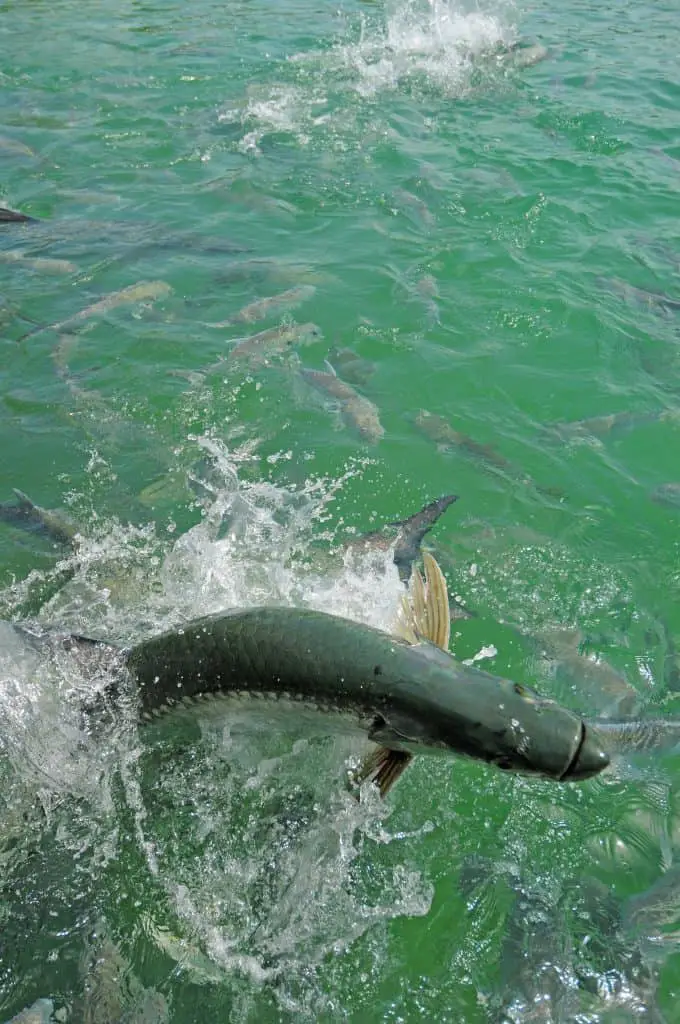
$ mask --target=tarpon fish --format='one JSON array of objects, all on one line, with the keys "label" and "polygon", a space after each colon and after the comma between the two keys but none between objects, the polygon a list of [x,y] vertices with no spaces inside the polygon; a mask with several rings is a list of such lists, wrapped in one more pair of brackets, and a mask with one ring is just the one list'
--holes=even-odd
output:
[{"label": "tarpon fish", "polygon": [[552,498],[563,499],[564,495],[556,489],[540,487],[527,475],[497,452],[492,446],[478,442],[466,434],[454,429],[444,417],[421,409],[412,421],[421,433],[436,443],[441,452],[456,450],[494,471],[498,471],[510,478],[532,487],[538,492]]},{"label": "tarpon fish", "polygon": [[318,326],[312,323],[302,323],[271,328],[246,338],[238,339],[226,358],[230,360],[238,360],[245,359],[253,363],[261,363],[272,355],[283,353],[297,344],[307,344],[320,337],[321,332]]},{"label": "tarpon fish", "polygon": [[[314,610],[286,607],[257,607],[204,617],[134,646],[123,654],[125,667],[134,681],[140,717],[145,721],[178,706],[202,706],[217,699],[240,706],[251,702],[259,711],[291,705],[302,713],[311,711],[331,716],[329,729],[367,738],[380,746],[366,761],[361,776],[374,779],[384,796],[415,754],[468,756],[513,771],[559,781],[584,780],[603,771],[609,760],[597,736],[578,715],[516,683],[461,664],[438,644],[448,641],[448,608],[441,596],[442,579],[431,556],[426,562],[427,579],[412,621],[424,628],[407,640],[358,622]],[[112,683],[107,696],[116,701],[117,685]],[[421,640],[422,632],[436,640]]]},{"label": "tarpon fish", "polygon": [[652,492],[651,498],[655,503],[670,507],[680,508],[680,483],[672,482],[660,485]]},{"label": "tarpon fish", "polygon": [[543,630],[532,640],[539,645],[541,659],[554,663],[555,670],[566,673],[570,680],[594,705],[599,713],[625,716],[633,714],[638,704],[640,695],[636,688],[602,656],[583,653],[581,647],[584,638],[579,629],[561,630],[552,628]]},{"label": "tarpon fish", "polygon": [[625,927],[634,934],[654,939],[658,942],[665,941],[676,946],[679,937],[680,917],[680,865],[674,864],[645,892],[628,898],[624,904],[622,914],[622,920]]},{"label": "tarpon fish", "polygon": [[2,207],[0,207],[0,224],[5,223],[24,223],[35,222],[36,219],[25,214]]},{"label": "tarpon fish", "polygon": [[329,352],[328,361],[336,373],[349,383],[361,387],[365,386],[368,380],[375,372],[377,364],[361,357],[351,348],[334,346]]},{"label": "tarpon fish", "polygon": [[519,41],[506,46],[497,56],[498,64],[505,65],[518,69],[531,67],[547,59],[551,56],[550,50],[540,43],[530,43],[523,41]]},{"label": "tarpon fish", "polygon": [[517,871],[499,871],[499,866],[486,857],[468,857],[463,864],[459,884],[467,903],[469,911],[473,913],[482,898],[483,888],[489,884],[495,884],[495,876],[502,874],[513,897],[506,921],[506,930],[500,951],[499,966],[499,990],[488,999],[488,1019],[495,1024],[549,1024],[576,1020],[580,1004],[577,980],[574,969],[575,953],[574,942],[569,930],[564,907],[552,892],[529,886]]},{"label": "tarpon fish", "polygon": [[651,311],[667,314],[680,312],[680,299],[675,299],[661,292],[656,292],[636,287],[616,277],[612,278],[597,277],[597,283],[604,287],[612,293],[619,296],[629,303],[634,303]]},{"label": "tarpon fish", "polygon": [[0,150],[5,154],[13,156],[26,157],[35,159],[37,155],[31,148],[21,141],[5,136],[0,136]]},{"label": "tarpon fish", "polygon": [[155,300],[165,297],[171,293],[172,289],[165,281],[145,281],[126,287],[103,298],[91,304],[72,316],[62,321],[39,327],[24,334],[18,339],[18,343],[45,330],[61,331],[65,328],[84,322],[92,317],[104,314],[122,305]]},{"label": "tarpon fish", "polygon": [[11,250],[0,251],[0,263],[11,263],[40,273],[51,274],[72,274],[78,270],[78,266],[69,260],[38,257],[33,257],[22,252]]},{"label": "tarpon fish", "polygon": [[467,435],[454,429],[444,417],[431,413],[426,410],[421,410],[416,416],[414,422],[421,432],[443,449],[458,449],[464,453],[496,469],[506,472],[514,472],[513,468],[510,462],[500,455],[490,446],[478,442]]},{"label": "tarpon fish", "polygon": [[240,323],[252,323],[294,308],[304,302],[312,298],[316,290],[315,286],[308,284],[294,287],[276,295],[256,300],[243,307],[240,311],[230,318],[220,322],[207,324],[207,326],[218,328],[225,327]]},{"label": "tarpon fish", "polygon": [[[370,549],[387,551],[393,546],[393,559],[403,583],[408,584],[414,564],[420,556],[422,541],[450,505],[457,500],[457,496],[445,495],[428,503],[413,515],[390,523],[385,527],[352,538],[344,542],[343,549]],[[0,502],[0,521],[29,531],[43,534],[55,543],[77,550],[82,530],[61,511],[46,509],[36,504],[23,492],[15,488],[16,502]],[[211,484],[211,467],[207,459],[196,462],[189,474],[188,483],[194,495],[214,499],[224,481],[219,477]],[[157,482],[141,492],[140,499],[145,503],[155,501],[160,489]],[[165,476],[159,483],[167,484]],[[463,612],[458,608],[456,618]]]},{"label": "tarpon fish", "polygon": [[349,384],[338,377],[332,365],[327,362],[328,371],[322,371],[303,368],[299,371],[302,378],[318,391],[330,397],[338,406],[342,417],[349,427],[355,430],[362,438],[370,443],[376,443],[383,437],[385,432],[380,420],[377,408],[371,401],[360,394]]},{"label": "tarpon fish", "polygon": [[0,521],[29,528],[43,533],[52,540],[59,544],[74,545],[78,534],[78,529],[63,513],[43,508],[33,503],[31,499],[21,491],[15,488],[16,503],[0,503]]},{"label": "tarpon fish", "polygon": [[676,414],[668,410],[658,410],[638,413],[627,411],[569,422],[557,423],[546,426],[543,432],[544,438],[565,441],[576,438],[615,436],[646,425],[661,422],[671,421],[678,418]]}]

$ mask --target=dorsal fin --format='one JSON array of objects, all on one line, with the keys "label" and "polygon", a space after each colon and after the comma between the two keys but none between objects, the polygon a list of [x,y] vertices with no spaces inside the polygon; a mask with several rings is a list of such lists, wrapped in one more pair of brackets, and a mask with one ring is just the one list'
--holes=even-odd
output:
[{"label": "dorsal fin", "polygon": [[446,581],[439,565],[434,557],[428,552],[423,552],[425,579],[417,566],[412,572],[408,593],[403,595],[395,629],[395,633],[412,644],[424,639],[448,650],[450,640],[450,609]]}]

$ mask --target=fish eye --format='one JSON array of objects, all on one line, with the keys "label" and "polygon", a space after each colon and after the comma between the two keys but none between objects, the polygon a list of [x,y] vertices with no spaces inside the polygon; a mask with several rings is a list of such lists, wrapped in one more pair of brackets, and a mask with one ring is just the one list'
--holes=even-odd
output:
[{"label": "fish eye", "polygon": [[514,691],[517,695],[530,702],[533,703],[535,702],[535,698],[532,692],[525,687],[518,683],[513,684]]}]

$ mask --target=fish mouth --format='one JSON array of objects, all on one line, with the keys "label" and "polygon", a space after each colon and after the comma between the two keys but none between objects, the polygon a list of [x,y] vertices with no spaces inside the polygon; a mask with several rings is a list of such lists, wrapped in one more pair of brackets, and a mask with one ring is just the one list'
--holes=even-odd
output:
[{"label": "fish mouth", "polygon": [[580,725],[580,734],[572,757],[559,777],[559,781],[577,781],[591,778],[598,774],[610,764],[609,756],[600,744],[596,736],[591,734],[587,728],[586,723],[582,721]]}]

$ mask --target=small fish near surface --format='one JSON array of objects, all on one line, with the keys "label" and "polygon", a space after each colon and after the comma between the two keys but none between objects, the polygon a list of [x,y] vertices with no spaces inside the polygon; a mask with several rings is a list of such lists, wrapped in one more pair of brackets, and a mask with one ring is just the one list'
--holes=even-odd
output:
[{"label": "small fish near surface", "polygon": [[291,310],[312,298],[316,291],[315,285],[308,284],[294,287],[276,295],[256,300],[248,304],[232,317],[218,323],[211,323],[206,325],[215,328],[222,328],[241,323],[253,323]]},{"label": "small fish near surface", "polygon": [[[415,754],[468,756],[510,770],[562,782],[583,780],[601,772],[609,761],[597,737],[578,715],[516,683],[499,678],[459,662],[441,646],[448,641],[449,617],[446,589],[441,572],[431,556],[426,561],[426,580],[419,583],[401,625],[401,637],[364,624],[307,608],[255,607],[201,618],[116,654],[115,648],[94,643],[94,653],[101,657],[101,648],[122,660],[124,677],[114,679],[87,713],[91,716],[115,707],[121,686],[133,683],[142,722],[176,709],[200,707],[219,700],[227,712],[230,706],[251,707],[275,720],[288,706],[298,721],[303,713],[311,714],[330,731],[364,737],[380,746],[364,768],[364,775],[376,781],[384,795]],[[82,641],[66,638],[71,645]]]},{"label": "small fish near surface", "polygon": [[328,371],[321,371],[312,369],[300,368],[300,376],[319,392],[328,396],[338,405],[341,415],[347,426],[354,430],[367,442],[375,444],[384,436],[385,431],[380,421],[377,407],[369,400],[360,394],[349,384],[337,376],[331,365],[327,363]]},{"label": "small fish near surface", "polygon": [[65,328],[69,328],[86,321],[96,316],[103,315],[120,306],[152,301],[167,297],[173,291],[165,281],[157,280],[155,281],[145,281],[126,287],[103,298],[93,303],[67,319],[47,325],[40,326],[26,333],[19,338],[17,342],[21,342],[46,330],[61,331]]}]

